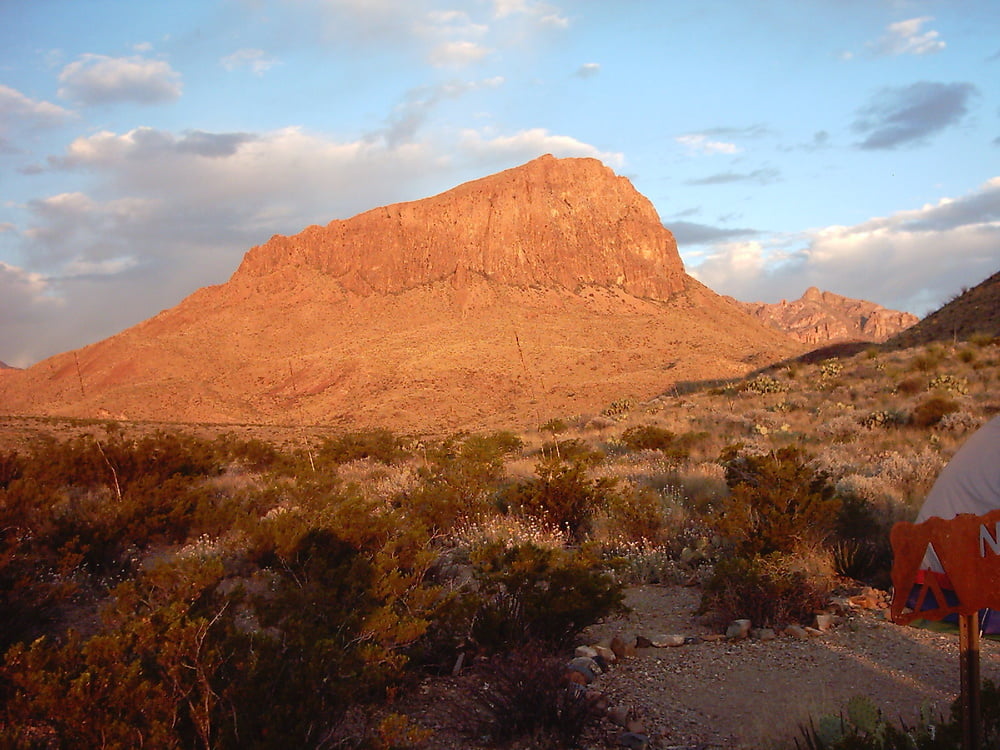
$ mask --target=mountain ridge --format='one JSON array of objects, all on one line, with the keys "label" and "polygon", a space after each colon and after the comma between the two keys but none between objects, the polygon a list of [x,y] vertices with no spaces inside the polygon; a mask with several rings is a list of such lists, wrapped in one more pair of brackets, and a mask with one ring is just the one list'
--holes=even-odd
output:
[{"label": "mountain ridge", "polygon": [[918,322],[918,318],[910,313],[892,310],[872,302],[847,297],[812,286],[805,290],[800,298],[792,301],[782,300],[777,303],[743,302],[729,298],[743,309],[771,327],[785,332],[802,343],[814,346],[822,346],[833,343],[853,341],[883,342]]}]

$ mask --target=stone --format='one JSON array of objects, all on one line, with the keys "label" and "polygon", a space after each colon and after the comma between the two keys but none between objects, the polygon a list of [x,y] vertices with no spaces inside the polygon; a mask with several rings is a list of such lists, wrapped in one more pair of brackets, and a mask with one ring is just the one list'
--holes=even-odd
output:
[{"label": "stone", "polygon": [[805,630],[808,636],[816,637],[824,635],[823,631],[813,627],[804,627]]},{"label": "stone", "polygon": [[760,628],[751,630],[751,637],[758,640],[765,641],[770,641],[776,639],[777,635],[772,628]]},{"label": "stone", "polygon": [[643,635],[639,634],[636,638],[635,644],[636,648],[649,648],[654,645],[651,639]]},{"label": "stone", "polygon": [[583,686],[590,684],[593,680],[593,675],[591,675],[589,681],[584,673],[578,670],[567,670],[565,677],[570,684],[575,684]]},{"label": "stone", "polygon": [[616,739],[619,746],[641,750],[649,747],[649,738],[644,735],[632,732],[625,732]]},{"label": "stone", "polygon": [[584,656],[577,656],[568,663],[569,668],[580,668],[585,669],[595,675],[602,673],[603,671],[596,660],[592,658]]},{"label": "stone", "polygon": [[598,655],[597,650],[591,646],[584,645],[576,647],[574,657],[585,657],[595,659]]},{"label": "stone", "polygon": [[652,636],[649,639],[652,646],[658,648],[664,648],[684,646],[687,640],[684,636],[678,635],[669,635],[661,634]]},{"label": "stone", "polygon": [[727,629],[726,636],[728,639],[737,640],[744,639],[749,636],[751,628],[751,621],[747,619],[739,619],[732,622]]},{"label": "stone", "polygon": [[612,664],[617,660],[617,656],[610,646],[598,645],[593,647],[597,654],[597,659],[602,659],[608,665]]},{"label": "stone", "polygon": [[805,628],[797,624],[793,624],[786,627],[784,631],[786,635],[801,639],[805,639],[809,637],[809,635]]},{"label": "stone", "polygon": [[634,639],[628,641],[617,635],[611,640],[610,647],[618,659],[629,658],[636,656],[635,642]]},{"label": "stone", "polygon": [[579,679],[574,679],[574,675],[581,675],[584,681],[580,684],[590,685],[595,679],[595,673],[585,666],[575,665],[570,664],[567,668],[569,677],[573,681],[579,683]]},{"label": "stone", "polygon": [[816,629],[824,632],[830,630],[834,623],[835,619],[833,615],[825,613],[817,613],[815,620],[815,627]]}]

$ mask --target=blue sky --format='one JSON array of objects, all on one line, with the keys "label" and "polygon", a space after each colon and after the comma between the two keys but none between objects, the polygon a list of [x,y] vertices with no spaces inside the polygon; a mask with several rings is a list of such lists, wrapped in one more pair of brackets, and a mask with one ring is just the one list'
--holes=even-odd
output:
[{"label": "blue sky", "polygon": [[176,303],[201,286],[226,281],[250,246],[380,205],[424,197],[546,154],[599,157],[650,199],[676,236],[687,270],[716,291],[747,301],[794,299],[813,286],[923,315],[1000,268],[1000,6],[993,0],[171,0],[0,0],[0,360],[18,366],[107,337]]}]

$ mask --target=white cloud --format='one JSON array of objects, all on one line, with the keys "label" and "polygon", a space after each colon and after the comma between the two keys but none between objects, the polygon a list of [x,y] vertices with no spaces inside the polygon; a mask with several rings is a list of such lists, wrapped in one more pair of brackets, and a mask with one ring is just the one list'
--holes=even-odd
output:
[{"label": "white cloud", "polygon": [[126,58],[115,58],[94,54],[84,54],[77,60],[65,66],[59,76],[61,86],[58,91],[59,97],[90,105],[129,101],[144,104],[151,104],[178,99],[181,94],[182,86],[179,74],[165,61],[149,59],[138,55]]},{"label": "white cloud", "polygon": [[[774,301],[799,297],[809,285],[866,299],[889,307],[923,315],[940,306],[963,286],[973,286],[997,271],[997,248],[1000,244],[1000,178],[994,178],[967,195],[869,220],[853,226],[831,226],[813,230],[800,237],[776,237],[758,242],[722,243],[714,246],[690,272],[713,289],[745,301]],[[941,263],[942,248],[948,248],[948,263]]]},{"label": "white cloud", "polygon": [[530,0],[493,0],[494,18],[501,19],[521,15],[535,19],[540,25],[557,28],[566,28],[569,24],[569,19],[559,13],[559,9],[545,2],[534,2]]},{"label": "white cloud", "polygon": [[917,55],[923,55],[939,52],[945,48],[945,43],[939,39],[939,32],[931,30],[921,33],[922,26],[934,19],[931,17],[926,16],[909,19],[891,24],[886,28],[886,33],[870,46],[877,54],[895,56],[908,54]]},{"label": "white cloud", "polygon": [[599,73],[601,67],[599,63],[590,62],[582,64],[577,70],[575,74],[579,77],[584,78],[591,77]]},{"label": "white cloud", "polygon": [[598,159],[613,167],[620,167],[624,162],[624,155],[620,152],[603,152],[591,145],[570,136],[551,134],[546,129],[536,128],[521,131],[511,136],[496,135],[491,137],[479,131],[468,129],[460,133],[459,149],[488,161],[498,157],[514,158],[520,161],[526,161],[547,153],[560,157],[589,157]]},{"label": "white cloud", "polygon": [[704,134],[688,134],[675,137],[675,141],[685,147],[691,152],[709,155],[720,154],[734,154],[739,153],[743,150],[734,143],[714,140],[710,140],[708,136]]},{"label": "white cloud", "polygon": [[5,322],[0,328],[0,360],[15,367],[22,367],[32,364],[36,357],[36,352],[32,351],[32,345],[39,337],[39,331],[50,330],[55,316],[64,306],[62,302],[51,295],[51,285],[41,274],[27,271],[19,267],[0,261],[0,318]]},{"label": "white cloud", "polygon": [[453,66],[458,67],[465,66],[480,61],[492,51],[471,41],[453,41],[441,44],[434,48],[429,55],[429,60],[432,65],[439,67]]},{"label": "white cloud", "polygon": [[19,122],[23,124],[38,126],[45,126],[58,124],[74,116],[72,112],[50,102],[31,99],[16,89],[0,84],[0,123],[8,123]]},{"label": "white cloud", "polygon": [[267,55],[263,50],[257,49],[244,48],[222,58],[220,62],[227,71],[234,71],[244,69],[250,70],[254,75],[261,76],[271,68],[278,64],[278,60]]}]

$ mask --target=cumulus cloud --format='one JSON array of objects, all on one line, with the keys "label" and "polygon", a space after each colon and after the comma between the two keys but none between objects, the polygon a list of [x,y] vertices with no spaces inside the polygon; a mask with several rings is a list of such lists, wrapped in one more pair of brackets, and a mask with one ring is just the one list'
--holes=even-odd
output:
[{"label": "cumulus cloud", "polygon": [[244,48],[222,58],[220,62],[227,71],[248,70],[259,77],[279,63],[277,59],[269,56],[262,50],[258,49]]},{"label": "cumulus cloud", "polygon": [[88,105],[128,102],[151,104],[175,100],[181,95],[182,87],[180,75],[165,61],[146,58],[138,55],[125,58],[116,58],[95,54],[84,54],[77,60],[65,66],[59,76],[60,86],[57,94],[62,98]]},{"label": "cumulus cloud", "polygon": [[18,123],[35,127],[57,125],[73,117],[73,113],[53,103],[32,99],[13,88],[0,84],[0,125]]},{"label": "cumulus cloud", "polygon": [[485,157],[487,164],[498,158],[515,159],[518,163],[546,153],[561,157],[589,157],[598,159],[611,167],[620,167],[624,162],[624,155],[620,152],[603,152],[591,145],[570,136],[553,134],[543,128],[535,128],[521,131],[513,135],[505,136],[501,135],[491,136],[480,131],[468,129],[461,132],[459,147],[462,151],[480,158]]},{"label": "cumulus cloud", "polygon": [[63,306],[62,302],[51,294],[51,284],[40,274],[0,261],[0,318],[5,322],[0,328],[0,359],[12,366],[23,367],[33,363],[36,353],[32,351],[30,342],[38,339],[38,330],[45,330]]},{"label": "cumulus cloud", "polygon": [[735,154],[742,151],[735,143],[716,140],[711,140],[707,134],[699,133],[676,136],[675,141],[686,148],[689,152],[694,153],[707,155],[722,154]]},{"label": "cumulus cloud", "polygon": [[[996,249],[1000,241],[1000,178],[994,178],[968,195],[869,220],[853,226],[832,226],[814,230],[801,237],[775,237],[752,241],[715,244],[698,266],[687,265],[690,272],[716,291],[744,300],[772,302],[797,297],[810,286],[858,296],[891,308],[923,315],[942,305],[960,288],[977,284],[996,271]],[[948,247],[949,263],[941,264],[941,247]]]},{"label": "cumulus cloud", "polygon": [[971,83],[945,83],[922,81],[906,86],[885,88],[879,91],[866,106],[859,110],[854,126],[855,131],[865,136],[858,146],[863,149],[891,149],[899,146],[921,143],[929,137],[961,121],[967,112],[970,100],[978,91]]},{"label": "cumulus cloud", "polygon": [[890,55],[895,56],[908,54],[917,55],[923,55],[939,52],[945,48],[945,43],[940,39],[937,31],[929,30],[922,32],[922,27],[934,18],[925,16],[893,23],[888,26],[884,35],[869,46],[877,55]]}]

